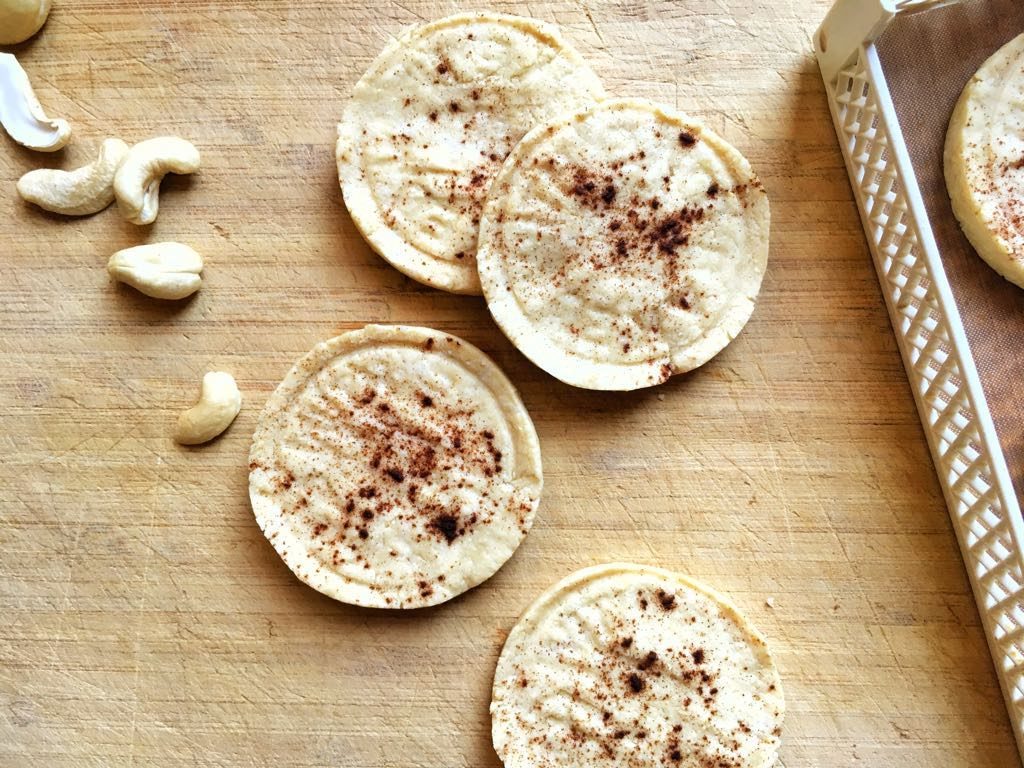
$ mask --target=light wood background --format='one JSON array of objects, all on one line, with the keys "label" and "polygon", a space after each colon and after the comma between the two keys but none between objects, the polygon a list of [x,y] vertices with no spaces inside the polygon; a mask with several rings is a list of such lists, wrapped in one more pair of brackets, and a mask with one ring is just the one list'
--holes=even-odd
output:
[{"label": "light wood background", "polygon": [[[758,309],[742,336],[706,367],[655,390],[619,395],[570,390],[526,362],[498,332],[481,301],[431,291],[402,277],[365,247],[340,202],[333,160],[334,126],[351,85],[389,36],[407,24],[456,11],[455,2],[393,3],[59,0],[41,37],[16,49],[49,112],[72,121],[76,138],[59,156],[36,155],[0,138],[0,764],[6,766],[497,767],[489,737],[489,685],[499,646],[518,615],[545,586],[580,566],[616,559],[660,564],[707,581],[733,598],[771,639],[789,699],[782,762],[787,766],[1007,767],[1017,760],[988,653],[851,198],[808,37],[828,7],[822,0],[496,3],[492,7],[556,21],[591,61],[611,93],[656,98],[700,116],[752,159],[774,206],[771,260]],[[246,453],[259,408],[295,358],[318,341],[371,321],[421,323],[461,335],[490,352],[520,388],[542,439],[547,483],[536,526],[512,561],[488,583],[443,607],[407,613],[360,610],[332,602],[295,581],[253,523],[246,492]],[[204,152],[201,174],[164,183],[159,221],[149,230],[121,222],[116,210],[67,221],[27,207],[14,194],[16,177],[37,165],[76,166],[109,134],[133,141],[170,132],[193,140]],[[104,267],[110,252],[148,239],[182,239],[206,255],[205,287],[191,302],[164,305],[109,282]],[[169,439],[176,412],[193,402],[204,370],[233,371],[245,396],[242,414],[222,440],[198,449],[182,449]]]}]

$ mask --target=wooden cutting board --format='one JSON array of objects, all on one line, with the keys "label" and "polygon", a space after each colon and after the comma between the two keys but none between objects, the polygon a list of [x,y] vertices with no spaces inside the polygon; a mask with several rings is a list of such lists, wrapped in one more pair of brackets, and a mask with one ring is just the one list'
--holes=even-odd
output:
[{"label": "wooden cutting board", "polygon": [[[498,766],[489,738],[489,686],[498,650],[517,616],[542,589],[579,566],[626,559],[679,569],[728,593],[771,638],[789,699],[781,763],[798,766],[1008,766],[1018,761],[984,639],[862,236],[808,39],[828,4],[817,0],[493,4],[558,23],[590,60],[611,93],[655,98],[700,116],[748,155],[770,193],[774,215],[771,260],[759,306],[745,332],[709,365],[656,389],[623,395],[571,390],[531,366],[498,332],[480,299],[447,295],[410,282],[368,250],[348,218],[338,192],[333,158],[334,126],[353,82],[388,39],[405,25],[458,10],[448,2],[393,3],[60,0],[41,37],[16,49],[48,111],[71,120],[76,138],[62,155],[39,156],[0,138],[0,760],[3,766],[367,766]],[[520,388],[542,439],[547,485],[535,528],[511,562],[485,585],[442,607],[406,613],[360,610],[337,604],[296,582],[252,521],[246,490],[246,453],[259,408],[294,360],[316,342],[369,321],[423,323],[463,336],[490,353]],[[131,140],[178,133],[202,147],[202,173],[164,183],[159,221],[148,230],[123,222],[115,210],[67,221],[24,206],[13,191],[17,176],[38,165],[76,166],[109,134]],[[164,305],[110,283],[103,267],[112,251],[150,239],[187,241],[207,257],[204,288],[191,302]],[[233,371],[245,396],[243,412],[222,440],[196,450],[177,447],[169,437],[176,413],[191,403],[208,368]]]}]

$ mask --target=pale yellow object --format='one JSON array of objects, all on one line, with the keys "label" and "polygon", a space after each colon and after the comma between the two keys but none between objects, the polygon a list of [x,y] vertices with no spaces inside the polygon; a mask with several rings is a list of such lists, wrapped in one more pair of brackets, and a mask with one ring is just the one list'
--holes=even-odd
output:
[{"label": "pale yellow object", "polygon": [[203,268],[203,260],[200,254],[187,245],[173,242],[161,242],[137,246],[121,250],[113,254],[108,262],[107,269],[111,276],[150,297],[167,300],[182,299],[196,292],[202,285],[201,272]]},{"label": "pale yellow object", "polygon": [[747,161],[737,150],[699,122],[673,110],[642,100],[609,100],[534,128],[514,149],[490,189],[481,224],[478,262],[482,285],[492,315],[509,339],[534,363],[568,384],[592,389],[629,390],[661,383],[673,374],[691,370],[713,357],[739,333],[752,313],[767,262],[769,243],[769,206],[767,196]]},{"label": "pale yellow object", "polygon": [[17,183],[17,191],[23,199],[49,211],[66,215],[79,216],[93,214],[109,206],[114,200],[113,180],[116,170],[128,151],[128,145],[119,139],[113,138],[103,141],[97,159],[91,163],[72,171],[53,169],[38,169],[24,174]]},{"label": "pale yellow object", "polygon": [[979,255],[1003,277],[1024,288],[1024,38],[1023,34],[1013,39],[988,59],[966,85],[951,117],[944,150],[944,172],[953,211],[967,237]]},{"label": "pale yellow object", "polygon": [[114,184],[115,193],[121,213],[130,222],[141,225],[151,224],[158,216],[160,183],[167,173],[190,174],[196,172],[200,165],[200,153],[193,144],[181,138],[168,136],[145,140],[131,147],[116,173]]},{"label": "pale yellow object", "polygon": [[664,569],[630,564],[605,564],[577,571],[548,589],[530,606],[508,636],[497,664],[491,706],[493,746],[507,768],[597,768],[627,766],[634,768],[709,768],[768,768],[776,763],[785,706],[779,675],[762,635],[728,601],[705,586]]},{"label": "pale yellow object", "polygon": [[194,406],[180,414],[174,435],[174,441],[184,445],[193,445],[208,442],[225,431],[239,413],[241,405],[241,395],[234,378],[229,373],[212,371],[205,374],[202,381],[200,398]]},{"label": "pale yellow object", "polygon": [[0,123],[13,140],[30,149],[45,152],[57,151],[67,144],[71,136],[71,128],[66,120],[47,117],[32,87],[27,75],[13,54],[0,53]]},{"label": "pale yellow object", "polygon": [[0,45],[10,45],[20,43],[35,35],[45,22],[50,12],[51,0],[0,0]]},{"label": "pale yellow object", "polygon": [[287,565],[305,583],[336,600],[378,608],[414,608],[442,603],[489,578],[510,558],[531,527],[542,489],[540,449],[533,424],[512,384],[487,356],[460,338],[426,328],[370,325],[319,344],[295,364],[268,402],[258,422],[250,453],[250,496],[257,523]]},{"label": "pale yellow object", "polygon": [[403,273],[423,283],[455,293],[481,293],[475,259],[479,218],[488,185],[511,148],[533,125],[566,111],[576,110],[605,96],[598,78],[553,25],[527,18],[489,13],[455,15],[409,29],[386,47],[358,82],[338,128],[337,165],[345,202],[354,222],[373,249]]}]

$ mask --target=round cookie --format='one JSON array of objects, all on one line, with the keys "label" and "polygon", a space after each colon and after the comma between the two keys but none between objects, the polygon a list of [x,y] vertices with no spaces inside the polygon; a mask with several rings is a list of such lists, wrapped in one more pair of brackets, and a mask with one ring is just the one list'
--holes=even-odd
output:
[{"label": "round cookie", "polygon": [[487,188],[509,151],[530,128],[562,112],[576,110],[605,96],[598,78],[553,25],[526,18],[497,14],[458,14],[409,29],[387,46],[357,83],[338,129],[337,164],[345,203],[355,223],[372,248],[403,273],[422,283],[457,293],[480,294],[476,255],[479,219]]},{"label": "round cookie", "polygon": [[712,358],[737,335],[751,315],[768,259],[769,205],[763,187],[740,152],[701,124],[673,110],[640,100],[609,100],[534,128],[512,151],[490,189],[481,224],[478,263],[482,285],[492,315],[509,339],[538,366],[568,384],[592,389],[629,390],[661,383],[673,374],[690,370]]},{"label": "round cookie", "polygon": [[493,745],[506,768],[600,768],[607,766],[694,768],[768,768],[775,763],[785,706],[779,677],[762,636],[728,601],[698,583],[663,569],[629,564],[606,564],[577,571],[550,588],[530,606],[508,636],[497,665],[491,708]]},{"label": "round cookie", "polygon": [[368,607],[413,608],[442,603],[491,577],[511,556],[531,527],[542,486],[540,450],[533,424],[512,384],[485,354],[459,338],[425,328],[371,325],[319,344],[295,364],[265,405],[250,449],[249,497],[259,526],[292,572],[311,587],[339,601]]},{"label": "round cookie", "polygon": [[979,255],[1003,277],[1024,288],[1024,38],[1023,34],[1010,41],[985,62],[965,87],[951,117],[944,150],[944,173],[953,211],[963,231]]}]

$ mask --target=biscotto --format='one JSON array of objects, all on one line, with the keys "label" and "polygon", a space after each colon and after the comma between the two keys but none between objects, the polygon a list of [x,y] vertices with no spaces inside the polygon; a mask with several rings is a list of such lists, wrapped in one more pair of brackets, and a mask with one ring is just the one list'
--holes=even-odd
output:
[{"label": "biscotto", "polygon": [[548,590],[528,609],[509,635],[497,664],[491,708],[493,745],[507,768],[769,768],[775,763],[785,709],[780,679],[762,636],[725,599],[689,579],[661,569],[629,564],[609,564],[577,571]]},{"label": "biscotto", "polygon": [[610,100],[535,128],[516,146],[491,187],[481,226],[478,262],[482,285],[492,315],[510,340],[537,365],[568,384],[594,389],[627,390],[653,385],[707,362],[736,336],[750,317],[767,263],[769,219],[768,197],[746,160],[733,147],[698,122],[669,109],[640,100]]},{"label": "biscotto", "polygon": [[511,556],[531,527],[542,486],[540,451],[534,427],[516,391],[494,363],[475,347],[450,335],[424,328],[372,325],[322,343],[298,361],[269,400],[259,420],[250,454],[250,496],[258,525],[298,578],[335,599],[367,607],[412,608],[442,603],[492,576]]}]

